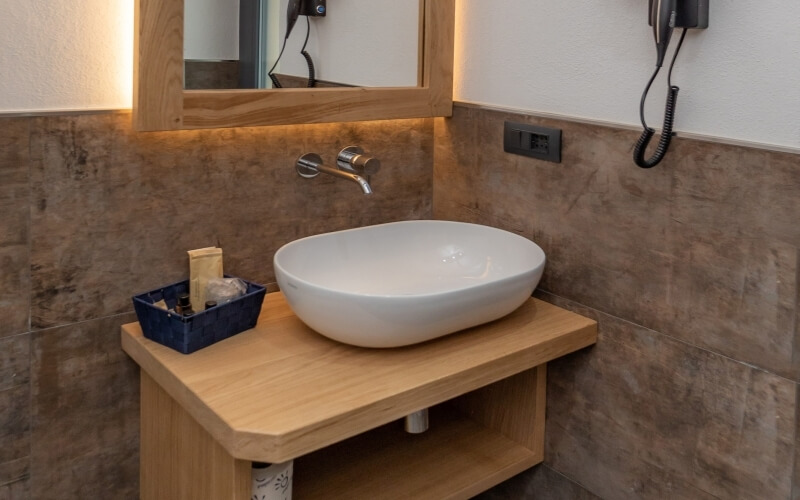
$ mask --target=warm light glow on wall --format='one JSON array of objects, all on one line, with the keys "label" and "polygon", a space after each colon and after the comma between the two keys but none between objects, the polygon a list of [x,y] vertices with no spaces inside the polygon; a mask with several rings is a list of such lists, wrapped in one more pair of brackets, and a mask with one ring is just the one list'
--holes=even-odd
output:
[{"label": "warm light glow on wall", "polygon": [[23,2],[0,1],[0,69],[0,113],[131,108],[132,102],[133,22],[134,0],[83,0],[79,1],[27,0]]},{"label": "warm light glow on wall", "polygon": [[465,31],[466,19],[466,13],[467,9],[462,0],[456,0],[455,5],[455,25],[454,48],[454,95],[454,99],[457,99],[457,93],[464,74],[464,43],[462,43],[462,35]]},{"label": "warm light glow on wall", "polygon": [[130,107],[132,106],[133,90],[133,71],[134,17],[134,0],[118,0],[120,4],[119,16],[116,20],[118,27],[117,31],[119,34],[118,43],[119,57],[116,62],[118,66],[117,68],[120,99]]}]

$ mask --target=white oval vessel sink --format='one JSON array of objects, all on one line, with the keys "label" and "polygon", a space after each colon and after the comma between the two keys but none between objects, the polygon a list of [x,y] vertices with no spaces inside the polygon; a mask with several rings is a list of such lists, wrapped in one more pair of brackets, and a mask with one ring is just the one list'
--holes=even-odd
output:
[{"label": "white oval vessel sink", "polygon": [[512,312],[530,297],[541,277],[545,263],[545,254],[538,245],[516,234],[487,226],[445,221],[410,221],[384,224],[318,235],[297,240],[281,247],[274,258],[277,281],[294,313],[312,329],[334,340],[362,347],[396,347],[422,342],[500,318]]}]

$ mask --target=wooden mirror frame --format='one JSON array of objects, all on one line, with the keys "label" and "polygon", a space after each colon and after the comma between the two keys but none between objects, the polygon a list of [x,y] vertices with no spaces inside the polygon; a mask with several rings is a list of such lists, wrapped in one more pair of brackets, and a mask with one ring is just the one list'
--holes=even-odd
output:
[{"label": "wooden mirror frame", "polygon": [[420,45],[419,87],[366,87],[263,90],[184,90],[184,0],[135,0],[134,79],[133,120],[134,128],[139,131],[174,130],[392,119],[451,116],[452,106],[455,0],[420,0]]}]

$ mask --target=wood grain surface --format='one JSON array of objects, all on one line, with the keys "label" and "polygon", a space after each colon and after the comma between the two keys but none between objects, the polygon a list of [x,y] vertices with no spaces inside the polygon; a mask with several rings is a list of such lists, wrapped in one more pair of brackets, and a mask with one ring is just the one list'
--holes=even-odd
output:
[{"label": "wood grain surface", "polygon": [[251,490],[251,463],[233,458],[146,373],[141,374],[141,403],[140,500],[220,500],[228,498],[249,499]]},{"label": "wood grain surface", "polygon": [[291,312],[281,293],[267,295],[257,327],[187,356],[144,338],[138,323],[122,326],[122,348],[235,458],[255,461],[283,462],[329,445],[529,369],[596,342],[596,322],[533,298],[503,319],[423,344],[395,349],[364,349],[334,342],[310,330]]},{"label": "wood grain surface", "polygon": [[177,130],[182,128],[183,102],[183,29],[184,17],[183,0],[135,0],[134,15],[135,30],[134,39],[133,121],[135,130]]},{"label": "wood grain surface", "polygon": [[421,17],[419,33],[422,50],[419,79],[422,85],[416,87],[287,89],[275,90],[184,90],[183,79],[183,0],[136,0],[136,24],[134,70],[134,128],[139,131],[170,130],[313,123],[450,116],[452,111],[455,0],[420,0]]},{"label": "wood grain surface", "polygon": [[310,500],[392,499],[443,500],[468,499],[490,487],[517,474],[541,461],[534,452],[506,437],[461,416],[431,411],[431,428],[424,433],[416,435],[404,433],[402,422],[396,422],[295,460],[294,492],[297,499]]}]

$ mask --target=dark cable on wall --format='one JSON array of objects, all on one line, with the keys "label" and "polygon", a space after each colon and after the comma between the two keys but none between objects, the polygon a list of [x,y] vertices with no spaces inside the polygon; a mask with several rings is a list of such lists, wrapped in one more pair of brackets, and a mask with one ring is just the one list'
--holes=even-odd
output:
[{"label": "dark cable on wall", "polygon": [[[317,83],[315,76],[315,69],[312,57],[310,55],[306,50],[310,35],[310,20],[307,16],[307,31],[304,43],[301,50],[301,54],[306,61],[308,68],[309,75],[307,85],[308,88],[312,88],[316,87]],[[285,50],[288,39],[288,36],[284,40],[280,53],[273,66],[269,71],[268,75],[273,84],[273,88],[283,88],[283,87],[274,71],[278,64]]]},{"label": "dark cable on wall", "polygon": [[271,69],[269,70],[268,75],[272,82],[274,88],[283,88],[280,82],[277,77],[274,73],[274,71],[278,64],[285,50],[288,40],[288,36],[285,38],[279,55]]},{"label": "dark cable on wall", "polygon": [[642,168],[652,168],[662,161],[669,147],[673,133],[672,131],[679,87],[671,85],[671,78],[674,65],[688,29],[684,28],[670,65],[668,75],[668,89],[663,126],[659,142],[653,155],[648,159],[644,158],[645,150],[656,131],[646,125],[644,109],[646,98],[652,84],[659,72],[661,67],[657,66],[644,91],[640,104],[640,117],[644,130],[635,146],[633,155],[635,163]]},{"label": "dark cable on wall", "polygon": [[307,63],[309,76],[307,86],[308,88],[312,88],[316,87],[317,82],[315,78],[315,69],[313,61],[310,55],[306,50],[307,44],[309,40],[310,32],[310,20],[307,16],[307,32],[306,36],[301,52]]}]

